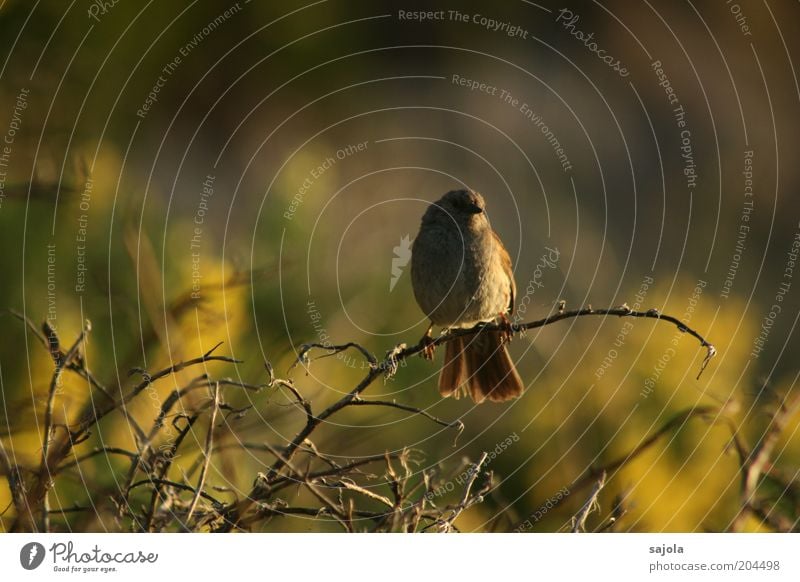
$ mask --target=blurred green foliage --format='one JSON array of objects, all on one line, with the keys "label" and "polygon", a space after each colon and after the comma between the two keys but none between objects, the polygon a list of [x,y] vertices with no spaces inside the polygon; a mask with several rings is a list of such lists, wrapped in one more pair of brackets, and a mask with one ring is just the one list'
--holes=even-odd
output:
[{"label": "blurred green foliage", "polygon": [[[435,387],[439,366],[415,358],[365,394],[404,403],[466,425],[454,448],[452,432],[402,410],[363,407],[346,411],[314,436],[318,449],[340,460],[413,448],[422,467],[448,474],[515,434],[520,438],[490,462],[498,488],[458,518],[459,529],[509,531],[538,512],[532,531],[562,531],[587,498],[592,480],[543,513],[546,502],[596,469],[623,459],[673,418],[696,407],[712,407],[715,413],[689,416],[609,475],[592,527],[607,526],[616,506],[618,531],[717,531],[731,528],[741,505],[742,466],[734,442],[752,451],[769,433],[773,416],[795,394],[796,292],[793,288],[759,358],[750,353],[782,279],[797,224],[798,167],[785,161],[796,134],[795,89],[775,23],[789,23],[796,8],[783,5],[750,13],[770,100],[751,52],[723,7],[702,7],[713,42],[694,14],[671,3],[659,3],[660,14],[680,32],[681,46],[648,7],[603,3],[640,32],[651,58],[600,8],[581,11],[581,25],[627,61],[631,84],[608,72],[547,14],[521,2],[490,8],[479,2],[457,3],[463,13],[485,13],[528,28],[531,40],[510,39],[472,24],[399,22],[399,3],[119,3],[93,19],[82,5],[8,0],[0,9],[3,56],[0,126],[3,135],[21,88],[31,90],[13,146],[0,213],[0,306],[52,324],[68,347],[87,318],[93,324],[84,359],[117,397],[136,381],[127,372],[136,367],[152,371],[198,355],[217,343],[243,363],[215,374],[261,383],[266,360],[319,410],[353,387],[365,370],[357,354],[317,360],[309,367],[295,366],[298,347],[309,342],[357,342],[376,354],[419,339],[427,325],[413,300],[407,271],[390,288],[395,247],[415,233],[426,204],[461,182],[485,193],[492,222],[512,253],[525,321],[545,316],[563,299],[568,306],[631,304],[651,276],[641,307],[676,315],[714,342],[720,354],[699,381],[695,377],[704,353],[689,336],[649,320],[635,320],[619,341],[625,321],[614,318],[579,318],[527,333],[510,346],[528,390],[520,400],[503,406],[440,399]],[[2,390],[2,443],[15,463],[29,472],[38,468],[52,359],[20,320],[0,315],[0,386]],[[219,432],[219,443],[262,442],[285,445],[302,426],[302,415],[276,389],[230,396],[230,406],[252,408]],[[781,429],[767,475],[758,482],[763,511],[797,529],[798,420],[795,414]],[[53,507],[80,505],[114,491],[129,461],[100,455],[56,480]],[[690,120],[701,188],[687,191],[673,115],[650,64],[662,60]],[[453,74],[486,81],[529,103],[550,124],[576,170],[566,175],[545,138],[507,101],[451,83]],[[273,457],[268,451],[215,455],[207,480],[243,495]],[[742,216],[743,151],[755,149],[756,208],[730,297],[721,296]],[[54,424],[71,424],[90,397],[86,382],[70,375],[56,397]],[[75,453],[99,446],[136,447],[125,417],[115,413]],[[107,507],[91,518],[54,517],[54,528],[123,529]],[[174,468],[176,479],[201,456],[207,420],[202,419]],[[336,530],[330,522],[296,517],[270,521],[267,530]],[[139,398],[128,412],[145,426],[155,417],[152,401]],[[193,377],[188,370],[156,388],[158,400]],[[535,273],[546,247],[560,250],[558,265]],[[775,529],[764,516],[749,515],[738,529]],[[164,82],[150,108],[138,115],[160,77]],[[0,519],[6,531],[15,518],[13,506]],[[8,488],[1,486],[0,509],[12,503]]]}]

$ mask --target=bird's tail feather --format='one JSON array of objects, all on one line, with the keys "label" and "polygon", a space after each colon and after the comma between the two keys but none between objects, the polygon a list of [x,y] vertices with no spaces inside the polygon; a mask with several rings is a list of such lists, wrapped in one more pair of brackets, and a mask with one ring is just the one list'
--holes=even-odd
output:
[{"label": "bird's tail feather", "polygon": [[501,402],[518,397],[522,394],[524,387],[502,339],[502,332],[491,330],[479,332],[473,336],[467,336],[454,339],[447,343],[445,349],[445,360],[439,382],[440,393],[445,397],[452,395],[458,398],[461,392],[468,393],[476,403],[486,399],[496,402]]}]

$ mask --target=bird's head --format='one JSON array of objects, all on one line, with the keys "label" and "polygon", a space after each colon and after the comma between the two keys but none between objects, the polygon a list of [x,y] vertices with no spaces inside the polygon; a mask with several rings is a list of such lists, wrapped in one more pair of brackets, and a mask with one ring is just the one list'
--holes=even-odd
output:
[{"label": "bird's head", "polygon": [[451,190],[437,201],[431,205],[423,218],[423,221],[444,215],[458,225],[475,225],[487,223],[485,212],[485,201],[481,194],[469,189]]}]

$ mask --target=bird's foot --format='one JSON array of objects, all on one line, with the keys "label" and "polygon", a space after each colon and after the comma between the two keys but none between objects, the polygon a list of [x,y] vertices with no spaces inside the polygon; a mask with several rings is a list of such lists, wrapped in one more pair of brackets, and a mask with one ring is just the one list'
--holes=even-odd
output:
[{"label": "bird's foot", "polygon": [[431,325],[423,336],[420,341],[423,347],[420,353],[420,356],[427,360],[433,360],[435,353],[435,341],[432,335],[432,329],[433,325]]},{"label": "bird's foot", "polygon": [[499,316],[499,320],[498,325],[500,328],[500,335],[501,343],[505,343],[510,342],[513,338],[514,331],[514,327],[512,321],[508,317],[506,313],[500,313]]}]

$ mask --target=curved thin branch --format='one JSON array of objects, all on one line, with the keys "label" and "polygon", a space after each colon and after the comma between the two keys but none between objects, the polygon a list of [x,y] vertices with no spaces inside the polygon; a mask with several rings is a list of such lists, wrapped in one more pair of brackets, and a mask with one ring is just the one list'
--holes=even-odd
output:
[{"label": "curved thin branch", "polygon": [[319,357],[322,358],[327,358],[347,350],[351,348],[355,349],[361,353],[371,366],[376,366],[378,363],[377,358],[361,345],[355,342],[347,342],[349,343],[338,345],[329,345],[317,343],[306,344],[302,344],[299,352],[295,364],[309,362],[308,354],[313,348],[327,350],[329,353]]},{"label": "curved thin branch", "polygon": [[220,384],[216,382],[214,388],[210,419],[206,437],[204,456],[204,460],[194,495],[187,513],[185,520],[187,527],[195,510],[202,491],[205,485],[208,469],[213,452],[213,437],[216,419],[219,408]]},{"label": "curved thin branch", "polygon": [[606,471],[602,471],[593,488],[590,496],[578,512],[572,519],[572,524],[571,533],[578,533],[586,531],[585,525],[590,513],[595,510],[599,510],[598,495],[605,485],[606,477]]},{"label": "curved thin branch", "polygon": [[114,454],[125,456],[131,459],[135,459],[138,457],[137,453],[118,447],[99,447],[89,452],[77,457],[73,460],[65,463],[56,468],[54,472],[60,473],[65,470],[78,465],[84,461],[101,454],[105,455]]},{"label": "curved thin branch", "polygon": [[701,335],[675,317],[661,313],[656,309],[650,309],[646,311],[632,311],[626,304],[618,307],[599,309],[594,309],[590,306],[585,308],[568,311],[560,311],[538,320],[519,324],[481,324],[469,329],[453,329],[444,334],[432,339],[423,339],[415,345],[401,350],[394,354],[394,359],[398,361],[421,352],[430,346],[438,346],[459,337],[472,335],[482,330],[501,331],[510,332],[514,334],[550,325],[566,319],[587,316],[611,316],[653,319],[661,320],[675,325],[679,331],[687,333],[697,339],[702,347],[706,348],[707,352],[697,376],[698,379],[710,361],[717,353],[716,348]]},{"label": "curved thin branch", "polygon": [[[603,474],[612,474],[635,459],[651,447],[660,439],[675,428],[683,426],[689,419],[697,417],[716,417],[719,413],[718,409],[708,406],[698,406],[683,410],[671,418],[655,432],[626,454],[602,466],[591,469],[568,486],[571,494],[581,490],[589,485],[597,482]],[[566,497],[553,502],[553,507],[559,506]],[[521,527],[526,520],[514,525],[513,531]]]},{"label": "curved thin branch", "polygon": [[464,423],[460,420],[449,422],[442,420],[419,408],[391,401],[373,400],[365,400],[358,397],[351,401],[350,405],[357,406],[379,406],[395,408],[420,415],[446,428],[453,428],[457,430],[459,435],[462,433],[465,427]]},{"label": "curved thin branch", "polygon": [[[148,486],[171,487],[185,491],[195,493],[196,491],[195,487],[166,479],[160,478],[158,479],[144,479],[132,484],[131,489],[137,488],[141,486]],[[211,495],[204,491],[200,491],[199,496],[213,503],[218,507],[223,505],[220,501]]]},{"label": "curved thin branch", "polygon": [[[431,347],[440,345],[459,337],[475,334],[482,330],[495,330],[512,334],[549,325],[566,319],[592,315],[647,318],[661,320],[674,324],[679,330],[694,336],[707,351],[698,378],[716,352],[715,347],[698,333],[673,316],[665,315],[654,309],[643,311],[633,311],[626,304],[618,307],[594,310],[590,307],[569,311],[560,310],[539,320],[521,324],[496,323],[480,324],[471,329],[454,329],[434,339],[425,336],[415,345],[408,347],[401,344],[389,352],[379,364],[371,353],[357,343],[351,342],[339,345],[304,344],[298,355],[298,362],[306,361],[308,352],[313,348],[328,350],[332,355],[353,347],[361,352],[370,363],[368,372],[353,389],[316,416],[306,409],[307,420],[305,425],[287,446],[283,456],[278,458],[267,473],[267,483],[271,484],[277,480],[282,469],[286,467],[303,443],[323,421],[344,408],[361,403],[360,395],[380,376],[393,373],[398,363]],[[230,531],[239,527],[243,515],[266,495],[270,488],[258,482],[245,499],[234,503],[224,513],[225,523],[218,531]],[[303,398],[297,392],[295,396],[302,404]],[[272,381],[271,367],[267,366]]]},{"label": "curved thin branch", "polygon": [[[62,356],[56,344],[53,357],[56,365],[51,378],[46,405],[44,423],[44,433],[41,460],[39,471],[39,480],[49,483],[52,479],[50,468],[51,466],[50,451],[53,429],[53,410],[56,397],[64,369],[78,356],[79,352],[91,329],[91,323],[87,320],[81,332],[66,354]],[[49,507],[49,485],[44,486],[42,500],[41,531],[50,532]]]}]

